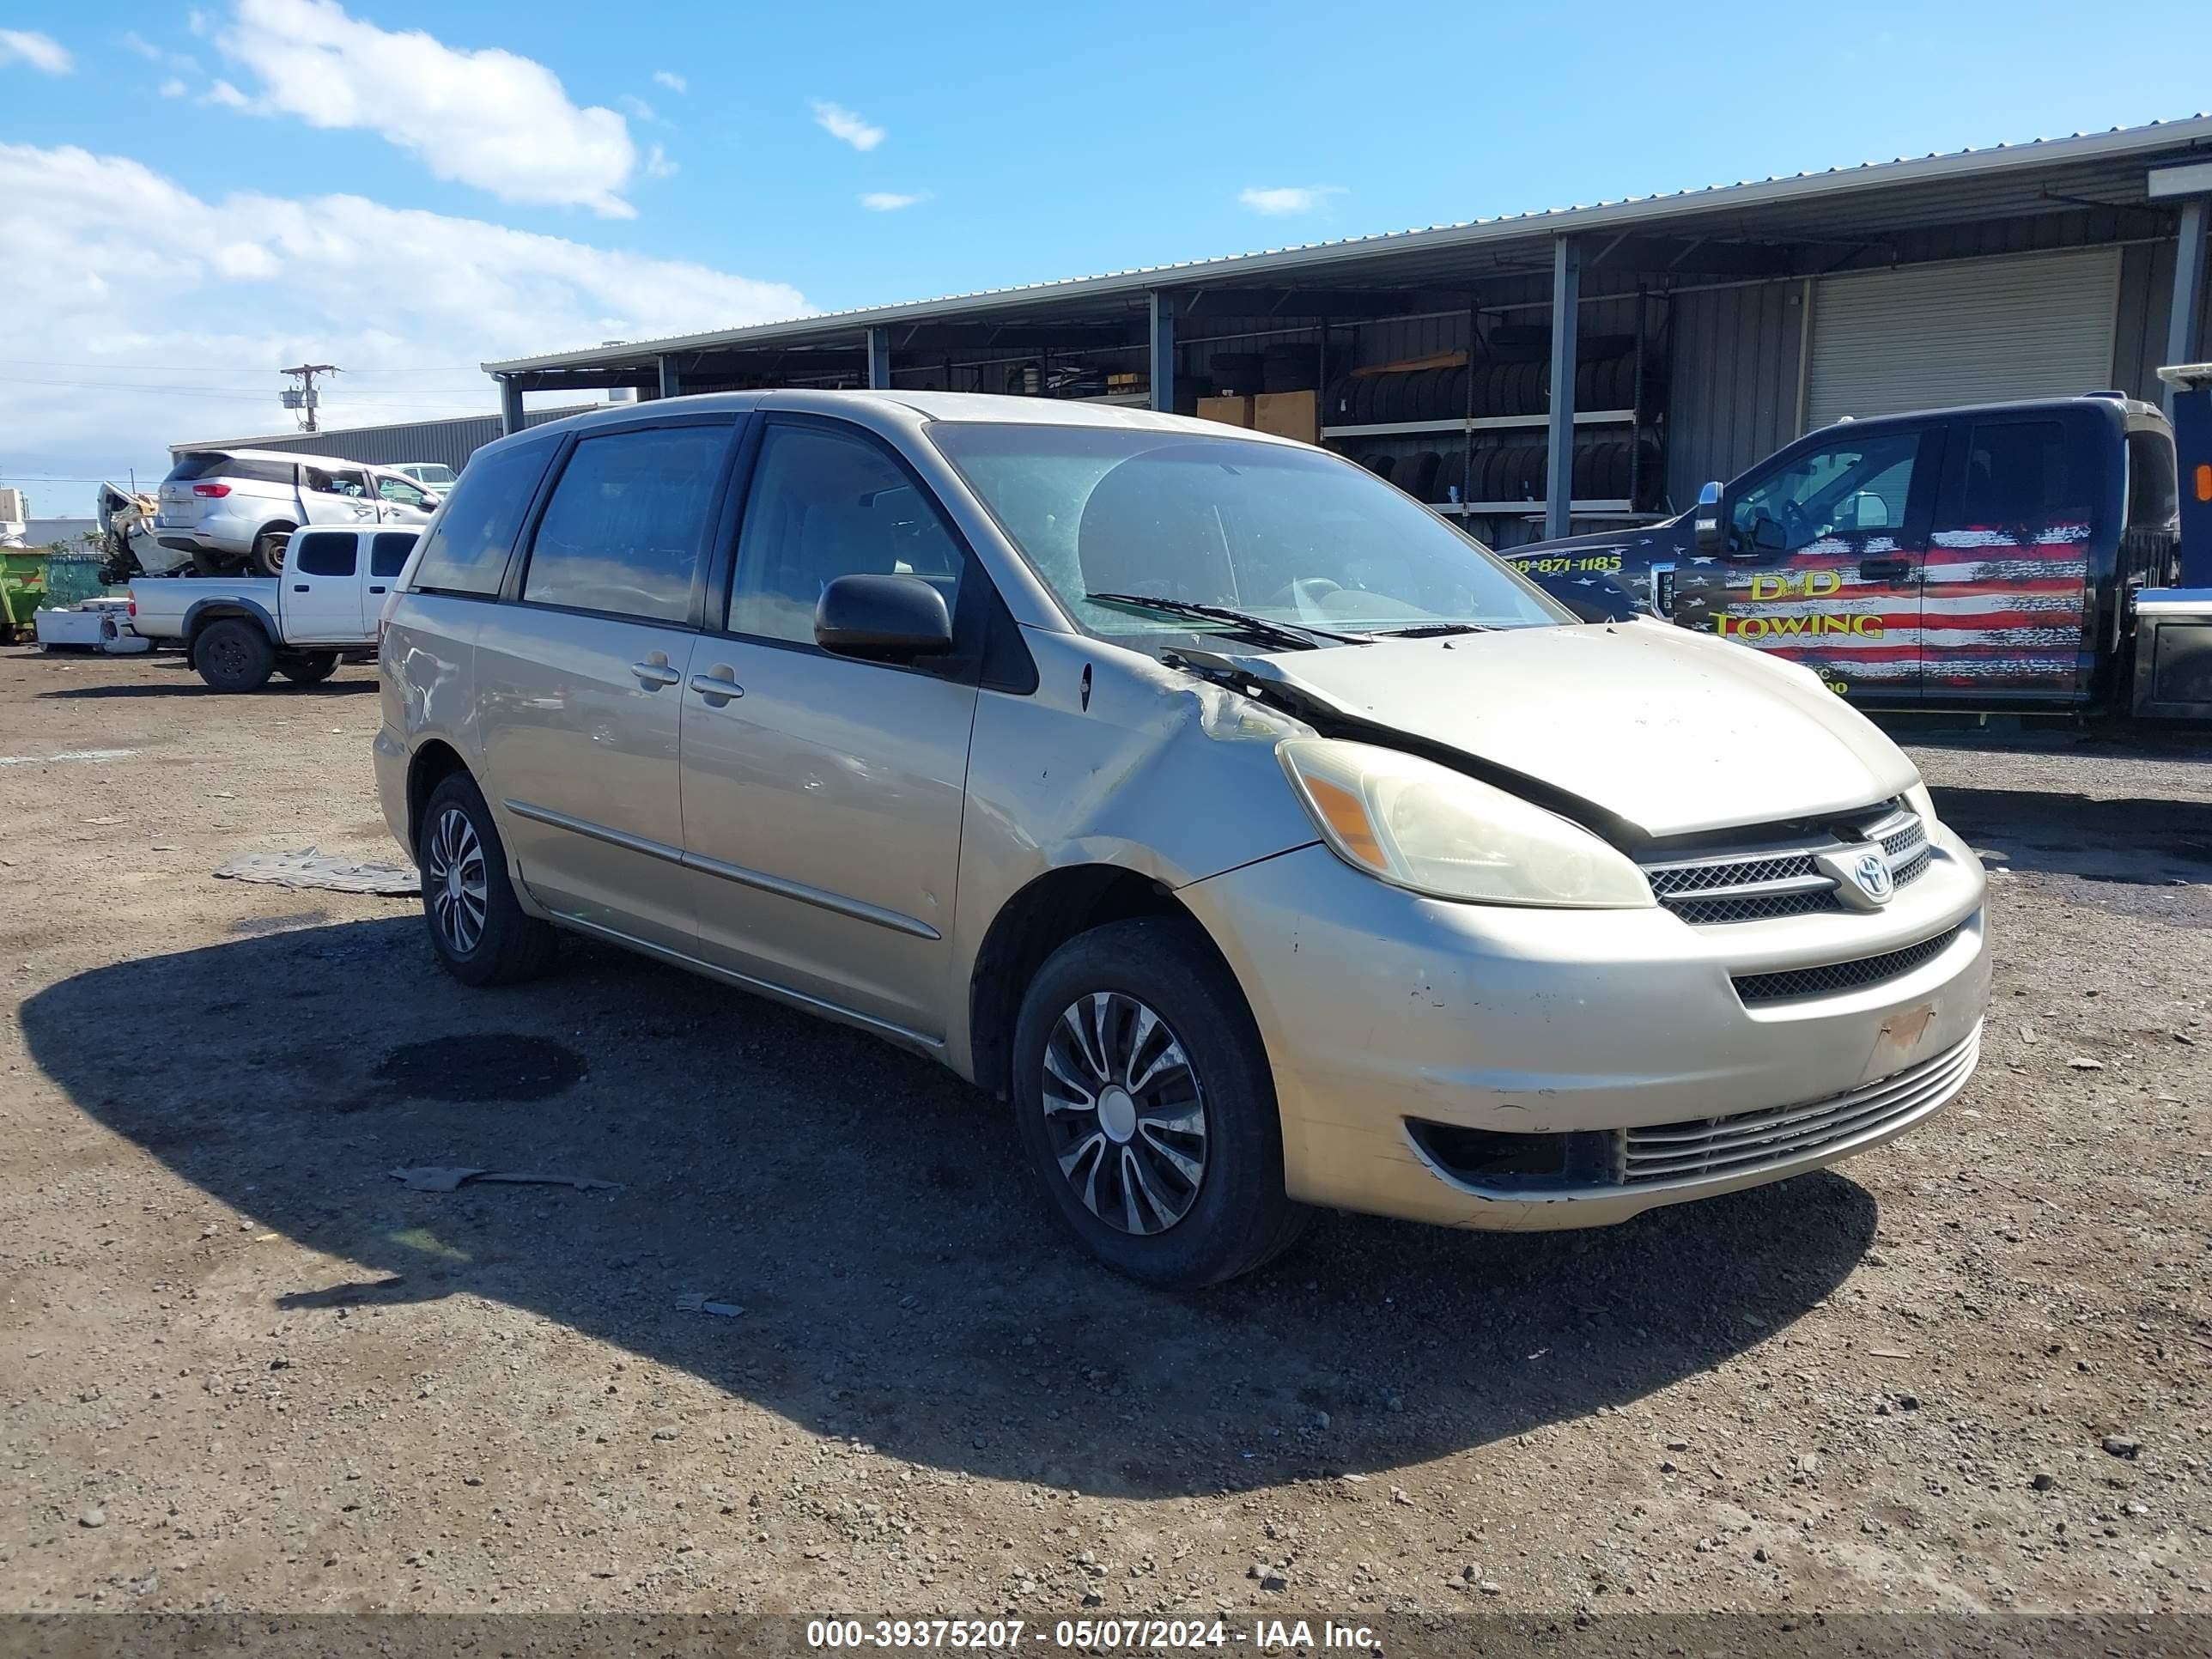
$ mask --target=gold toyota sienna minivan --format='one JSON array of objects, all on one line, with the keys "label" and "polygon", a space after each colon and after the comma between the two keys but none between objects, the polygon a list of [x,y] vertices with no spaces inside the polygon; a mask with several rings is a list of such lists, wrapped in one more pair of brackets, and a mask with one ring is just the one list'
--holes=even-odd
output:
[{"label": "gold toyota sienna minivan", "polygon": [[550,422],[478,450],[428,526],[386,611],[377,767],[385,814],[420,864],[430,941],[460,981],[510,983],[546,969],[560,928],[614,942],[908,1046],[1012,1103],[1012,1136],[1066,1224],[1113,1267],[1164,1286],[1217,1282],[1267,1261],[1321,1206],[1494,1230],[1586,1226],[1818,1168],[1893,1137],[1952,1100],[1974,1068],[1990,976],[1984,875],[1900,750],[1806,669],[1734,643],[1647,620],[1583,623],[1442,519],[1358,466],[1308,446],[1185,418],[1029,398],[797,391],[665,398]]}]

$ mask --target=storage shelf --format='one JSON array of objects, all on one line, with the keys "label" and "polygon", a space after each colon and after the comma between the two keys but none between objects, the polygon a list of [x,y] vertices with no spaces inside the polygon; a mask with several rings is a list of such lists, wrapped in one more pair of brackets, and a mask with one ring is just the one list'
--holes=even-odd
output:
[{"label": "storage shelf", "polygon": [[[1431,434],[1541,428],[1549,425],[1549,415],[1460,417],[1441,420],[1353,425],[1326,426],[1320,429],[1322,437],[1381,437]],[[1634,410],[1577,411],[1573,418],[1575,426],[1633,424],[1638,417]]]},{"label": "storage shelf", "polygon": [[[1511,516],[1525,514],[1540,517],[1546,509],[1541,501],[1516,501],[1475,502],[1428,502],[1432,510],[1444,516]],[[1569,512],[1577,516],[1605,514],[1632,514],[1632,503],[1625,499],[1589,499],[1571,501]]]}]

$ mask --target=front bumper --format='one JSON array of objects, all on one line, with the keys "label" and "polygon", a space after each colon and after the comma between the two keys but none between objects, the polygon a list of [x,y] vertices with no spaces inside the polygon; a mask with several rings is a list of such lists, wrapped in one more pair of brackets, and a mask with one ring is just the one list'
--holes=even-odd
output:
[{"label": "front bumper", "polygon": [[[1311,1203],[1473,1228],[1538,1229],[1608,1224],[1656,1206],[1717,1194],[1820,1167],[1900,1133],[1954,1098],[1973,1067],[1990,974],[1981,866],[1958,838],[1938,828],[1929,871],[1878,915],[1832,913],[1698,927],[1666,911],[1540,911],[1430,901],[1370,879],[1315,845],[1190,885],[1180,893],[1224,952],[1253,1007],[1274,1070],[1291,1194]],[[1470,1173],[1441,1152],[1455,1130],[1572,1139],[1583,1156],[1572,1172],[1540,1181]],[[1745,1004],[1734,979],[1880,956],[1922,945],[1902,971],[1850,989]]]}]

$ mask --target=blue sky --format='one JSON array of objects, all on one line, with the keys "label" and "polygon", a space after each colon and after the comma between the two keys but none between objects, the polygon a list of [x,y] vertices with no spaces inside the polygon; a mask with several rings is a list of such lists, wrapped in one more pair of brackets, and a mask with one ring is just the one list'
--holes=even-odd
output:
[{"label": "blue sky", "polygon": [[24,481],[40,513],[81,510],[89,489],[59,479],[160,471],[169,441],[278,429],[273,369],[303,355],[346,366],[325,413],[331,425],[490,406],[480,358],[1047,278],[2174,117],[2209,103],[2197,4],[1694,5],[1266,4],[561,6],[479,0],[205,0],[201,6],[11,3],[0,21],[0,200],[14,252],[0,267],[0,308],[14,319],[0,365],[0,482]]}]

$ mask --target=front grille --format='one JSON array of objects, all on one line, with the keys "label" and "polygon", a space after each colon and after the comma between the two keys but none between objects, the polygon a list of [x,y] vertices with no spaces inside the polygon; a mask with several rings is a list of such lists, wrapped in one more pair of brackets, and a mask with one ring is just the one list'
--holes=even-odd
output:
[{"label": "front grille", "polygon": [[1641,866],[1661,904],[1692,924],[1703,925],[1761,920],[1841,909],[1833,883],[1815,864],[1815,854],[1877,840],[1892,862],[1893,886],[1903,887],[1923,875],[1930,860],[1925,826],[1917,814],[1893,803],[1885,803],[1860,815],[1861,823],[1847,823],[1795,844],[1708,851],[1692,856],[1649,862]]},{"label": "front grille", "polygon": [[1871,1085],[1818,1102],[1745,1112],[1712,1119],[1636,1127],[1617,1132],[1615,1175],[1620,1183],[1631,1186],[1750,1173],[1793,1162],[1843,1142],[1866,1136],[1937,1107],[1961,1087],[1977,1063],[1979,1024],[1962,1042],[1937,1056]]},{"label": "front grille", "polygon": [[1907,947],[1875,956],[1799,969],[1736,976],[1732,981],[1741,1000],[1747,1005],[1843,992],[1897,978],[1934,959],[1957,937],[1960,927],[1955,926],[1944,933]]}]

